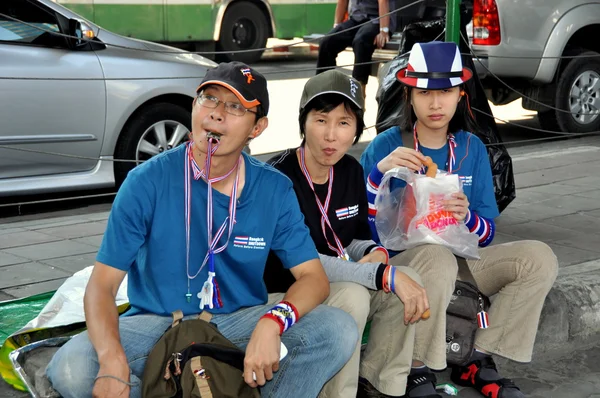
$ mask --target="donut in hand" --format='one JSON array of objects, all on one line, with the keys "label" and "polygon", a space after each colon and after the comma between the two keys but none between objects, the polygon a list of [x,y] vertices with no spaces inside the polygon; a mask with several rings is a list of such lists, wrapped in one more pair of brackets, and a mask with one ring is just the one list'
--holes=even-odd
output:
[{"label": "donut in hand", "polygon": [[427,166],[427,171],[425,175],[428,177],[435,178],[437,173],[438,167],[436,163],[434,163],[431,157],[427,156],[425,159],[424,165]]}]

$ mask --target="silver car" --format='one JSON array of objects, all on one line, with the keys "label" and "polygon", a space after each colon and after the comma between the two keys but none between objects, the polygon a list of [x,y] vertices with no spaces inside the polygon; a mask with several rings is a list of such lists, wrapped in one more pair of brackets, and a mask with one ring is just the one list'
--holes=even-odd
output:
[{"label": "silver car", "polygon": [[0,5],[0,196],[18,195],[80,189],[111,187],[123,180],[126,174],[136,163],[111,161],[116,158],[143,161],[182,142],[189,134],[191,109],[196,87],[208,68],[215,67],[215,63],[203,57],[166,46],[125,37],[106,31],[50,0],[1,0]]}]

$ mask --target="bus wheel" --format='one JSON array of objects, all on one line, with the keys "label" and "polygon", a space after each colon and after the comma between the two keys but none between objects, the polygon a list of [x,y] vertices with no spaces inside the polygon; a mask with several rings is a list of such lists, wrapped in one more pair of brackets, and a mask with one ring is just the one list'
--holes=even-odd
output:
[{"label": "bus wheel", "polygon": [[[224,54],[226,59],[232,61],[238,61],[246,63],[252,63],[260,60],[268,39],[269,31],[269,21],[261,9],[257,5],[247,1],[238,1],[229,6],[222,21],[220,39],[218,43],[220,50],[233,52]],[[234,51],[245,50],[251,49],[257,49],[253,51],[235,53]]]}]

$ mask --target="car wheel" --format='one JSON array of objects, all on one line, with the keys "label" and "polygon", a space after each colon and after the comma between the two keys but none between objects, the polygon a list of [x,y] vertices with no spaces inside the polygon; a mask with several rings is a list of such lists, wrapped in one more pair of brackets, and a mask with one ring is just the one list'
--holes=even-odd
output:
[{"label": "car wheel", "polygon": [[553,110],[549,111],[543,111],[545,112],[539,111],[537,112],[538,120],[541,128],[545,130],[559,132],[560,130],[557,119],[557,111]]},{"label": "car wheel", "polygon": [[169,103],[157,103],[146,107],[131,119],[123,130],[117,144],[115,155],[115,159],[124,159],[135,160],[135,162],[115,162],[115,179],[118,187],[123,182],[128,172],[137,165],[149,159],[153,156],[175,147],[186,141],[191,128],[191,112],[180,106]]},{"label": "car wheel", "polygon": [[268,19],[261,9],[255,4],[245,1],[242,1],[234,3],[227,8],[225,15],[222,21],[219,44],[219,48],[223,51],[235,51],[253,49],[258,51],[224,54],[226,59],[232,61],[238,61],[246,63],[252,63],[258,61],[261,57],[267,42],[269,31],[269,23]]},{"label": "car wheel", "polygon": [[585,50],[577,50],[573,54],[581,57],[572,59],[563,70],[558,80],[555,105],[558,109],[569,110],[571,113],[554,110],[556,120],[561,131],[582,133],[600,130],[600,64],[599,53]]}]

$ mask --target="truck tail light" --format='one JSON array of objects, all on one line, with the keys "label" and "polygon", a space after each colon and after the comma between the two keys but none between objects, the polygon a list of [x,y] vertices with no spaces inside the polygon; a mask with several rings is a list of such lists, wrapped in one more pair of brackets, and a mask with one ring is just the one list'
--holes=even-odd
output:
[{"label": "truck tail light", "polygon": [[473,45],[498,45],[501,41],[501,37],[499,15],[497,5],[495,0],[475,0],[473,6]]}]

